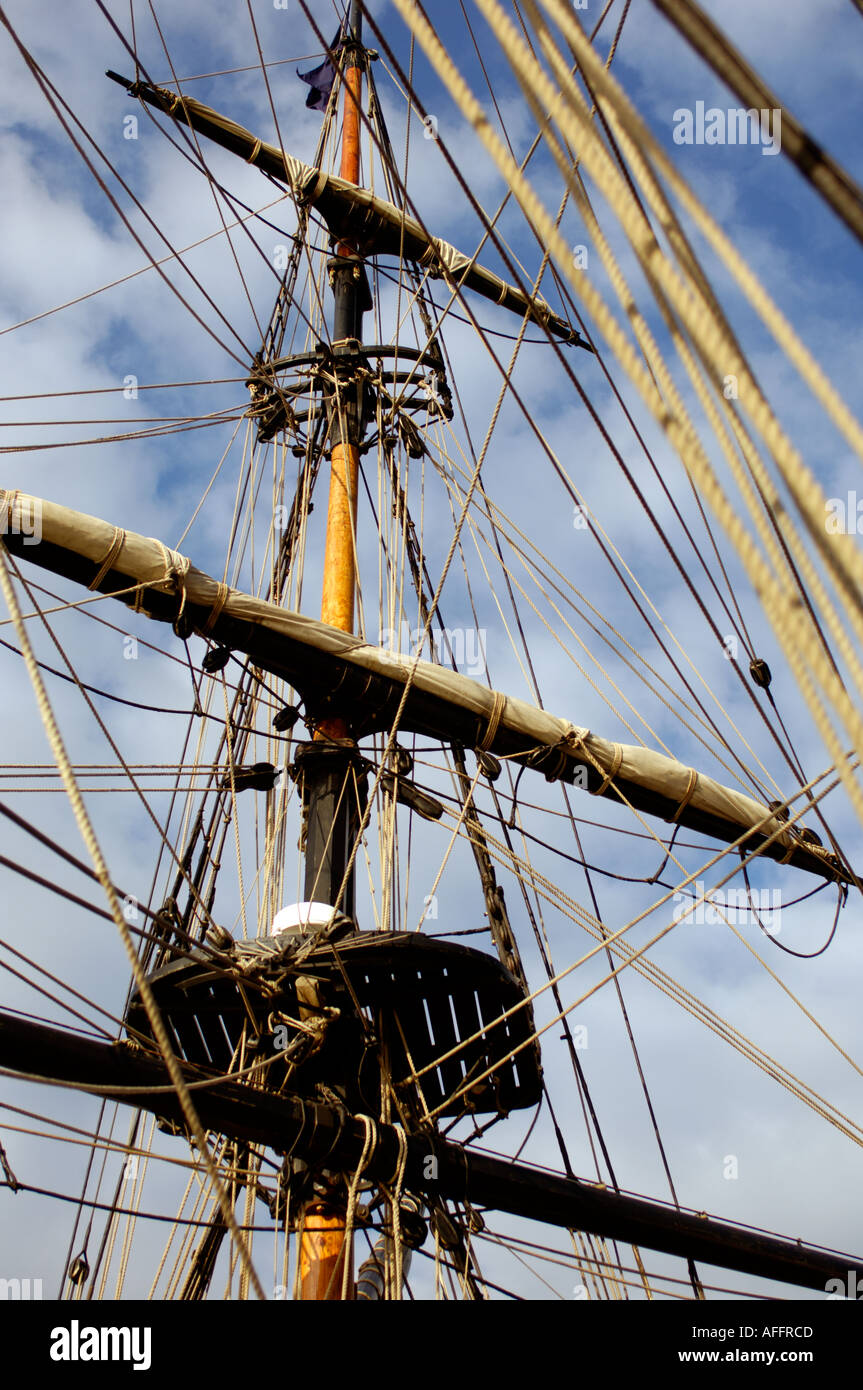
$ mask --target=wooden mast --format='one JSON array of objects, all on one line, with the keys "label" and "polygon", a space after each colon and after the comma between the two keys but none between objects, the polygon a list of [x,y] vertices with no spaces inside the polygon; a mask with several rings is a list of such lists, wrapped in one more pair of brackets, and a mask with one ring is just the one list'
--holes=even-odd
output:
[{"label": "wooden mast", "polygon": [[[346,632],[353,632],[355,597],[356,528],[361,410],[345,408],[346,378],[340,377],[330,423],[332,445],[321,615],[321,620]],[[345,793],[351,770],[350,755],[339,757],[332,741],[348,738],[347,718],[335,713],[320,722],[314,736],[323,753],[337,754],[309,762],[307,777],[306,897],[335,902],[345,853],[349,853],[353,818]],[[301,1214],[299,1245],[299,1297],[305,1301],[341,1300],[345,1260],[353,1264],[352,1242],[346,1242],[346,1210],[340,1194],[335,1192],[306,1203]],[[360,116],[362,93],[361,0],[352,0],[344,50],[342,150],[340,173],[343,179],[360,184]],[[330,270],[335,301],[332,340],[334,350],[361,335],[362,303],[356,245],[339,243]],[[352,911],[352,882],[341,909]],[[353,1268],[348,1276],[347,1297],[354,1298]]]},{"label": "wooden mast", "polygon": [[[346,412],[339,407],[335,416],[341,436],[332,448],[325,554],[321,620],[346,632],[353,632],[355,589],[355,527],[358,490],[359,442]],[[360,177],[360,112],[362,96],[362,71],[359,45],[361,18],[359,0],[352,0],[344,88],[341,165],[340,176],[358,186]],[[356,281],[342,270],[334,272],[335,307],[333,333],[334,347],[355,335],[358,297]],[[324,727],[324,733],[332,737],[345,737],[348,728],[344,720],[334,716]],[[337,246],[338,257],[356,257],[356,246],[344,241]]]}]

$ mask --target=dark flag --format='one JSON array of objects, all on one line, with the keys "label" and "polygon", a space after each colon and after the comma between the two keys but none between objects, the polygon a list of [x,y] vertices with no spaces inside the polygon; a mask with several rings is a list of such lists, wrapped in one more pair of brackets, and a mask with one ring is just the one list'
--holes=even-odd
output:
[{"label": "dark flag", "polygon": [[330,51],[322,64],[310,71],[304,74],[297,71],[297,76],[312,88],[306,97],[306,108],[322,111],[326,110],[336,77],[335,54],[343,47],[341,27],[330,44]]}]

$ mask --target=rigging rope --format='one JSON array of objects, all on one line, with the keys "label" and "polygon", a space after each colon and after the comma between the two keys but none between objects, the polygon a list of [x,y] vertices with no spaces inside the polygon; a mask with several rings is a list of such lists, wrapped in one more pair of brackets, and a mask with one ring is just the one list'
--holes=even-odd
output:
[{"label": "rigging rope", "polygon": [[250,1257],[227,1200],[188,1087],[173,1051],[160,1013],[148,981],[142,970],[112,881],[83,801],[30,644],[10,575],[5,544],[0,543],[0,586],[14,623],[31,679],[45,730],[64,782],[79,829],[92,859],[94,869],[103,887],[151,1027],[188,1125],[197,1142],[199,1151],[216,1188],[226,1222],[244,1265],[250,1268],[252,1281],[259,1298],[264,1297],[257,1275],[251,1270]]}]

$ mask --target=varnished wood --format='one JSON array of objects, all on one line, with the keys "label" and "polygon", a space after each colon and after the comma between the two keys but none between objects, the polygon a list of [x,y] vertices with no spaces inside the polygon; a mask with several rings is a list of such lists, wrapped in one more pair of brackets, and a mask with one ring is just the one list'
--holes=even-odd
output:
[{"label": "varnished wood", "polygon": [[355,550],[354,533],[358,488],[359,448],[350,443],[338,443],[333,447],[332,454],[325,554],[321,620],[346,632],[353,632],[355,588]]},{"label": "varnished wood", "polygon": [[[341,1301],[344,1269],[346,1224],[344,1208],[321,1202],[307,1204],[303,1213],[300,1243],[300,1296],[303,1301]],[[354,1299],[352,1270],[348,1282],[347,1299]]]},{"label": "varnished wood", "polygon": [[[355,532],[358,491],[359,452],[357,444],[340,440],[332,449],[325,552],[321,620],[347,632],[353,632],[355,597]],[[345,75],[340,177],[357,184],[360,176],[360,106],[362,98],[362,68],[351,65]],[[316,736],[323,738],[344,738],[347,733],[347,721],[332,716],[321,724]],[[344,242],[338,248],[341,255],[352,255],[357,248]]]},{"label": "varnished wood", "polygon": [[345,72],[345,98],[342,135],[342,146],[340,176],[358,185],[360,172],[360,110],[362,95],[362,69],[357,66],[351,66]]}]

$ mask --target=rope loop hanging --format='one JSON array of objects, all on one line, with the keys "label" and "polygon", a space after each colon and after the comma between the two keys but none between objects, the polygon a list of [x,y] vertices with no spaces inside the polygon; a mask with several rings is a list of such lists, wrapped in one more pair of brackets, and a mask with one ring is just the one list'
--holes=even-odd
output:
[{"label": "rope loop hanging", "polygon": [[392,1204],[393,1224],[394,1300],[401,1301],[402,1294],[403,1270],[400,1203],[402,1198],[408,1154],[407,1135],[402,1125],[395,1125],[399,1146],[399,1157]]},{"label": "rope loop hanging", "polygon": [[377,1123],[371,1116],[360,1114],[358,1118],[362,1120],[365,1130],[364,1144],[359,1162],[350,1182],[346,1209],[343,1254],[342,1286],[341,1295],[342,1301],[347,1301],[349,1288],[351,1243],[356,1210],[358,1190],[362,1175],[377,1147]]}]

